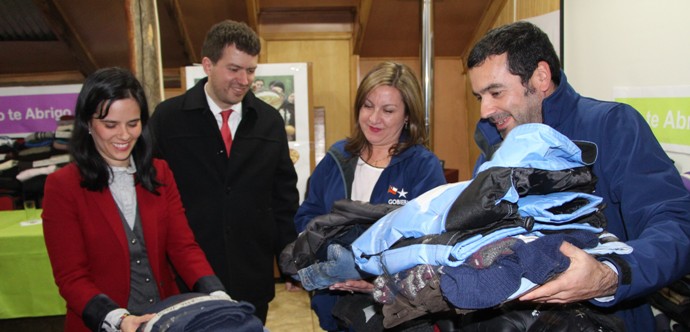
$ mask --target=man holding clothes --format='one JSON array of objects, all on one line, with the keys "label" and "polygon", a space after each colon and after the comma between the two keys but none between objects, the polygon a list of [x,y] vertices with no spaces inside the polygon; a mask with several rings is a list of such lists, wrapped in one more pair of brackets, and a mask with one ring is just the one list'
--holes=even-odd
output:
[{"label": "man holding clothes", "polygon": [[570,267],[558,277],[520,297],[523,302],[561,304],[585,301],[607,312],[613,312],[624,320],[628,331],[654,331],[654,316],[644,297],[690,272],[690,194],[683,186],[679,173],[658,142],[642,116],[629,105],[600,101],[580,96],[568,83],[555,51],[546,34],[531,23],[517,22],[490,31],[473,48],[468,58],[468,70],[473,92],[481,104],[481,118],[476,128],[475,139],[482,152],[477,165],[489,159],[512,129],[524,123],[545,123],[571,139],[594,142],[598,148],[598,156],[593,170],[598,179],[595,194],[604,198],[607,230],[635,249],[630,255],[602,257],[598,260],[566,241],[559,250],[570,259]]}]

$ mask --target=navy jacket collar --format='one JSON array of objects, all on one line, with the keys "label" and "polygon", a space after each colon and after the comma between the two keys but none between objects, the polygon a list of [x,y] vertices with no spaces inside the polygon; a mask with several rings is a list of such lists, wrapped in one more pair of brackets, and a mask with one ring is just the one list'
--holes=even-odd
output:
[{"label": "navy jacket collar", "polygon": [[[557,130],[572,114],[562,111],[565,109],[575,109],[575,106],[580,96],[569,84],[565,73],[561,70],[561,82],[554,92],[542,102],[543,123]],[[475,135],[475,141],[484,155],[488,158],[497,148],[501,144],[502,139],[495,126],[485,119],[482,119],[477,123]]]}]

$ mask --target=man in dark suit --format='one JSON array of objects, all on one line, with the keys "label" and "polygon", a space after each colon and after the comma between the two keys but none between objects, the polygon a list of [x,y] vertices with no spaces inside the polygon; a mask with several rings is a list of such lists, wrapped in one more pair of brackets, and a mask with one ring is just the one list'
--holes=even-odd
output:
[{"label": "man in dark suit", "polygon": [[[159,156],[167,160],[175,176],[190,225],[216,274],[234,299],[248,301],[256,307],[256,315],[265,323],[269,302],[274,298],[274,256],[297,237],[293,220],[298,204],[297,175],[289,155],[287,139],[283,121],[272,107],[255,97],[251,90],[261,45],[258,36],[246,24],[227,20],[213,26],[207,35],[202,50],[202,65],[207,76],[184,94],[162,102],[156,109],[150,121],[150,127],[156,139]],[[228,117],[221,112],[232,109]]]}]

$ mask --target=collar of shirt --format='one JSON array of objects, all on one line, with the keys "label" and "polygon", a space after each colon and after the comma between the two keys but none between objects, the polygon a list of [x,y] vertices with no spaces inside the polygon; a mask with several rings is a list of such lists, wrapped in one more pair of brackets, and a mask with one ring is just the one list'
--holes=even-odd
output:
[{"label": "collar of shirt", "polygon": [[[133,155],[129,155],[129,165],[125,167],[113,166],[108,166],[115,172],[122,172],[122,173],[131,175],[136,173],[136,166],[133,157]],[[112,177],[110,180],[112,181]]]},{"label": "collar of shirt", "polygon": [[[229,125],[233,136],[242,118],[242,111],[241,113],[242,106],[241,102],[231,106],[232,112],[229,118]],[[209,83],[205,83],[204,90],[209,107],[217,122],[219,129],[222,125],[222,117],[220,113],[224,110],[219,107],[213,100],[209,95],[206,89]]]},{"label": "collar of shirt", "polygon": [[130,156],[130,165],[126,167],[110,166],[112,171],[109,183],[109,188],[116,203],[130,228],[133,229],[136,217],[136,211],[137,207],[135,183],[134,178],[132,174],[136,173],[136,167],[132,156]]}]

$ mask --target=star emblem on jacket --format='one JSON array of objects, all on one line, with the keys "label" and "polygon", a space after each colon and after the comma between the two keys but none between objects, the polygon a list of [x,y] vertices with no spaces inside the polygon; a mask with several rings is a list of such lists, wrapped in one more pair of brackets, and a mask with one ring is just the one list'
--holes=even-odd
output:
[{"label": "star emblem on jacket", "polygon": [[397,205],[405,205],[407,202],[406,195],[409,193],[403,189],[405,188],[398,189],[396,186],[389,185],[388,191],[387,192],[392,195],[397,196],[396,198],[392,198],[388,200],[388,204]]}]

